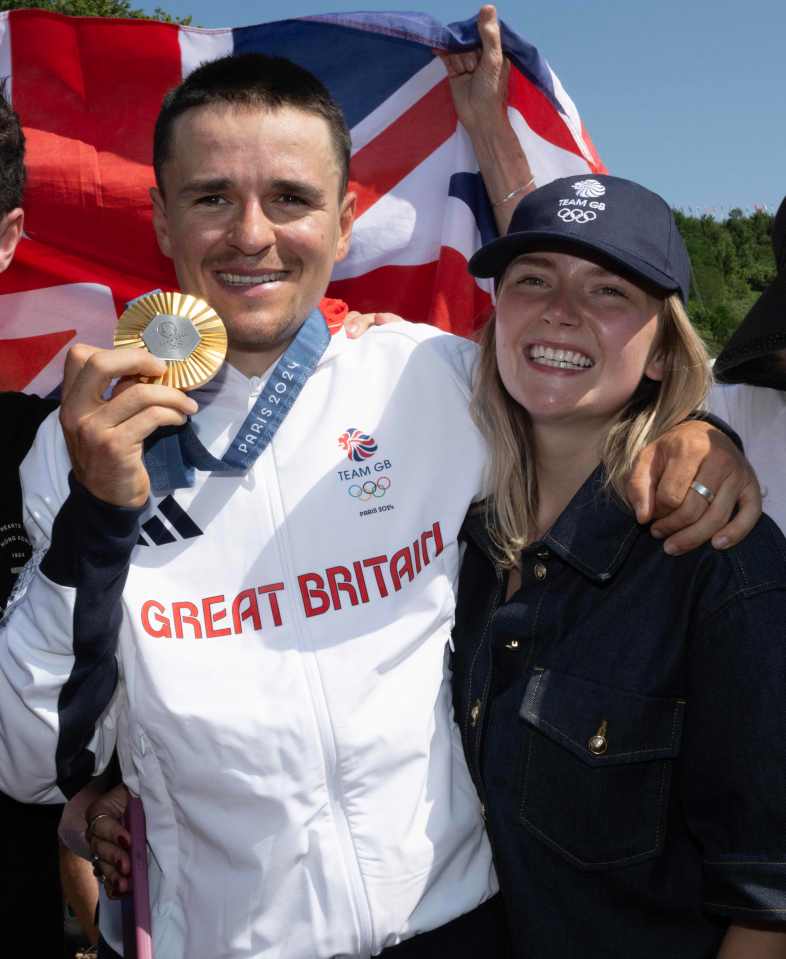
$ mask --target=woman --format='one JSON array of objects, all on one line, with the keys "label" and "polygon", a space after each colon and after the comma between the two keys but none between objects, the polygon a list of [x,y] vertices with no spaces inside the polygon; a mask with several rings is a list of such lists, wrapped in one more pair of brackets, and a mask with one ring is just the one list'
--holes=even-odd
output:
[{"label": "woman", "polygon": [[477,420],[491,447],[490,500],[468,518],[454,641],[454,703],[468,761],[482,800],[519,957],[757,957],[786,955],[786,935],[775,926],[754,928],[749,924],[786,921],[786,715],[782,699],[786,669],[786,541],[766,516],[742,544],[722,554],[708,547],[670,559],[634,517],[625,500],[624,482],[637,451],[701,404],[708,387],[707,356],[684,311],[691,271],[688,256],[668,206],[661,198],[628,180],[601,176],[557,180],[521,200],[506,236],[485,246],[469,261],[472,274],[496,279],[497,311],[484,332],[474,402]]}]

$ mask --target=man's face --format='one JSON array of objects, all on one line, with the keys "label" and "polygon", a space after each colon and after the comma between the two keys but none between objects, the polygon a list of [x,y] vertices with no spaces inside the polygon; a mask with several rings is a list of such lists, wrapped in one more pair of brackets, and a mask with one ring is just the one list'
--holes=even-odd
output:
[{"label": "man's face", "polygon": [[326,121],[319,116],[289,107],[273,110],[254,107],[212,106],[191,109],[175,120],[170,155],[162,170],[163,195],[153,189],[154,223],[161,250],[173,260],[181,290],[204,298],[225,321],[229,338],[229,360],[247,375],[261,372],[280,353],[325,292],[334,264],[348,252],[355,202],[352,194],[339,198],[341,174]]}]

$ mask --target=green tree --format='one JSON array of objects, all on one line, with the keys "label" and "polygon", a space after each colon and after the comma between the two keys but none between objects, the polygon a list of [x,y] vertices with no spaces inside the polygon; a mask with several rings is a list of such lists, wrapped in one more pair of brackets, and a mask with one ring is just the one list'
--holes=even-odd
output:
[{"label": "green tree", "polygon": [[36,8],[67,15],[150,19],[187,25],[191,24],[191,17],[180,18],[174,17],[158,6],[151,15],[140,9],[131,7],[129,0],[0,0],[0,11]]},{"label": "green tree", "polygon": [[774,279],[775,269],[771,244],[772,216],[760,209],[748,216],[739,208],[732,208],[726,221],[720,222],[709,216],[692,217],[675,210],[678,226],[685,240],[693,266],[693,286],[688,308],[689,315],[713,353],[717,353],[732,334],[761,292]]}]

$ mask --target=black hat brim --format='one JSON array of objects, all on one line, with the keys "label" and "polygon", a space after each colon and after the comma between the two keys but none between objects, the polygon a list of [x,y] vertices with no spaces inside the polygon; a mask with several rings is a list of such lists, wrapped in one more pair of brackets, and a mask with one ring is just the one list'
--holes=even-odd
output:
[{"label": "black hat brim", "polygon": [[610,244],[595,241],[589,242],[578,237],[570,236],[559,230],[539,230],[517,234],[509,234],[491,242],[480,249],[470,259],[468,265],[469,272],[474,276],[482,278],[499,278],[513,259],[524,253],[558,249],[590,253],[602,257],[604,261],[618,268],[621,274],[639,279],[663,293],[679,292],[686,301],[688,290],[683,291],[675,280],[645,261]]},{"label": "black hat brim", "polygon": [[714,367],[715,376],[719,381],[728,383],[755,382],[755,376],[751,377],[744,368],[746,364],[778,350],[786,349],[786,274],[781,273],[762,293],[732,336],[716,360]]}]

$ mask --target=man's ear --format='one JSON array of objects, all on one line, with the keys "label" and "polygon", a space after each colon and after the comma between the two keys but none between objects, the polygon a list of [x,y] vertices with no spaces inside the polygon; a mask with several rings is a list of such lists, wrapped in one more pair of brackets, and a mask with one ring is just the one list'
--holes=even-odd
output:
[{"label": "man's ear", "polygon": [[164,198],[157,187],[151,187],[149,193],[152,204],[152,216],[154,229],[161,252],[168,258],[172,258],[172,248],[169,233],[165,202]]},{"label": "man's ear", "polygon": [[0,218],[0,272],[5,271],[11,264],[18,244],[22,236],[24,216],[23,209],[15,208]]},{"label": "man's ear", "polygon": [[357,198],[354,192],[348,191],[341,202],[339,216],[339,238],[335,258],[335,262],[343,260],[349,251],[351,239],[352,228],[356,211]]}]

